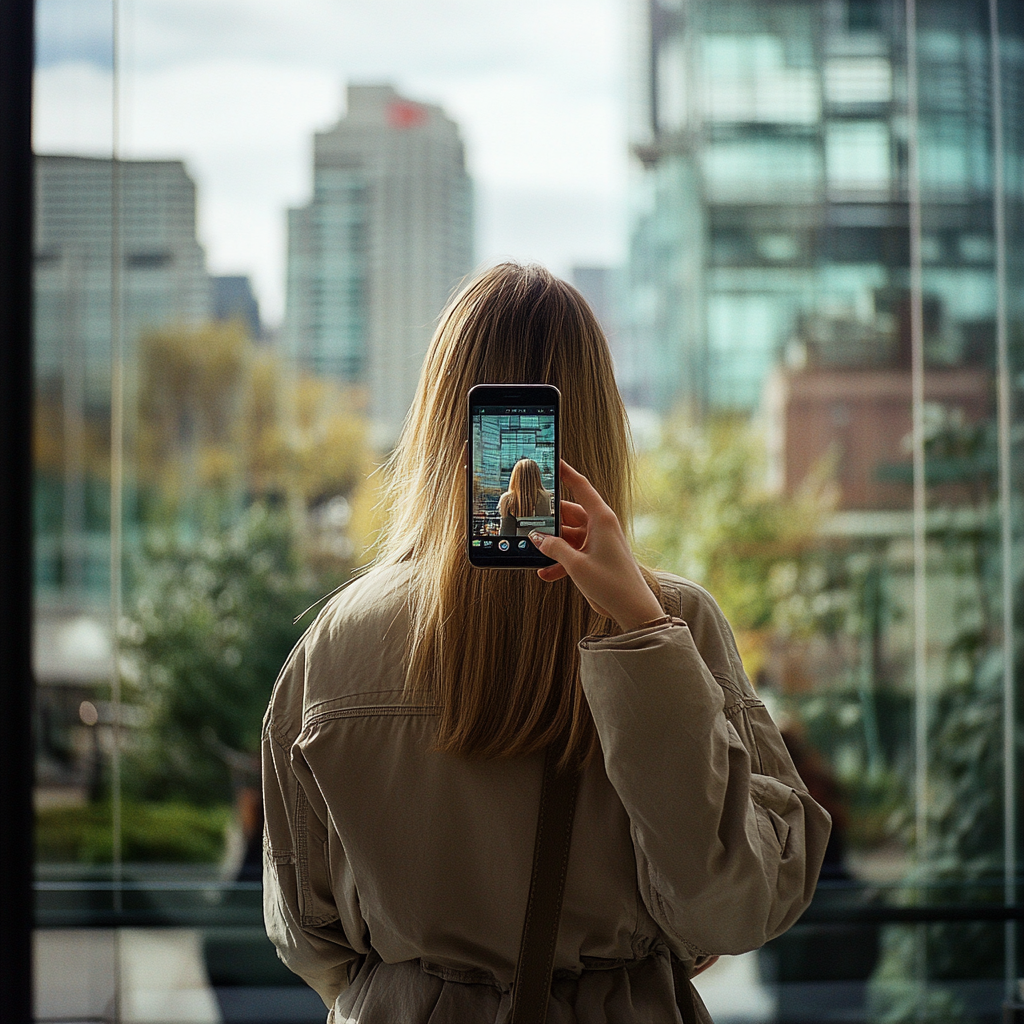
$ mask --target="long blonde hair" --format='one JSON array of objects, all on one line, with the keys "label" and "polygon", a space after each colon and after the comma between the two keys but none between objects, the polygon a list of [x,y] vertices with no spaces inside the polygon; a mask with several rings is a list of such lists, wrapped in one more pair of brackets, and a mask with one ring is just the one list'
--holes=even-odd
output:
[{"label": "long blonde hair", "polygon": [[533,459],[523,458],[516,462],[511,471],[508,490],[499,499],[499,511],[502,516],[509,515],[519,518],[535,515],[538,496],[543,489],[540,467]]},{"label": "long blonde hair", "polygon": [[387,466],[385,506],[388,510],[377,564],[414,563],[410,600],[412,623],[407,662],[406,693],[428,694],[441,705],[436,743],[441,751],[481,757],[513,757],[554,745],[561,748],[563,763],[586,760],[597,748],[596,733],[580,682],[578,643],[587,633],[612,631],[614,625],[596,616],[569,578],[546,584],[531,570],[482,570],[470,567],[466,554],[464,442],[467,436],[467,391],[477,383],[550,383],[560,389],[562,456],[589,479],[625,525],[630,522],[632,461],[625,411],[615,383],[609,348],[596,318],[579,292],[541,267],[506,263],[485,271],[462,290],[445,309],[426,356],[417,392],[397,448]]}]

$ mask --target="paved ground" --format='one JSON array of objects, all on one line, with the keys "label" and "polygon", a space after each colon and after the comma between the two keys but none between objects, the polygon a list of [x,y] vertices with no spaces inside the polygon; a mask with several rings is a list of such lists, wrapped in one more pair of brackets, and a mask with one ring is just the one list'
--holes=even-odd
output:
[{"label": "paved ground", "polygon": [[[117,1020],[116,993],[120,992],[120,1024],[226,1024],[243,1020],[304,1024],[325,1019],[317,999],[304,989],[212,989],[203,959],[201,932],[185,929],[45,930],[36,932],[36,1021],[84,1024]],[[697,987],[717,1024],[759,1024],[773,1019],[772,995],[757,981],[756,954],[724,958],[697,979]]]},{"label": "paved ground", "polygon": [[127,1024],[219,1024],[222,1018],[215,994],[208,982],[202,956],[200,933],[192,930],[160,929],[87,930],[49,930],[36,932],[36,1019],[40,1021],[104,1021],[116,1019],[116,998],[120,997],[120,1022]]}]

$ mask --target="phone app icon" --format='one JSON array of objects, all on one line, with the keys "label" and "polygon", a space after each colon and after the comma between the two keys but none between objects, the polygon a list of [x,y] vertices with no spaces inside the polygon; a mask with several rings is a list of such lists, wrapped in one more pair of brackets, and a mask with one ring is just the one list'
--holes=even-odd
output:
[{"label": "phone app icon", "polygon": [[501,539],[498,543],[498,547],[500,551],[505,552],[509,551],[509,541],[505,539]]},{"label": "phone app icon", "polygon": [[475,547],[480,547],[481,545],[481,541],[475,538],[472,542],[472,546]]},{"label": "phone app icon", "polygon": [[495,543],[491,540],[483,540],[483,548],[492,548]]},{"label": "phone app icon", "polygon": [[521,550],[525,550],[528,545],[528,540],[520,540],[517,547]]}]

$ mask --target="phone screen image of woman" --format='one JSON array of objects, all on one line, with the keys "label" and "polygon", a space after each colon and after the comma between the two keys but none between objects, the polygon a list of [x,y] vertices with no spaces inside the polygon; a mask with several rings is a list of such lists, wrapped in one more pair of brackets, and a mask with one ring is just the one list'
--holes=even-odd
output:
[{"label": "phone screen image of woman", "polygon": [[534,530],[551,534],[557,533],[557,471],[556,405],[542,402],[473,406],[470,411],[471,447],[470,544],[474,554],[502,556],[540,555],[527,537]]}]

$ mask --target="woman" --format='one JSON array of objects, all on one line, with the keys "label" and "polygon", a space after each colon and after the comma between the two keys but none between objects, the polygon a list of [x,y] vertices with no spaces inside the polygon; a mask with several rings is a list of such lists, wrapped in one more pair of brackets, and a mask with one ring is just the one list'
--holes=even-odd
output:
[{"label": "woman", "polygon": [[[672,966],[690,976],[715,955],[753,950],[794,923],[812,896],[829,829],[827,814],[809,797],[774,726],[744,675],[729,626],[711,597],[696,584],[638,567],[621,526],[630,514],[630,463],[626,419],[601,329],[579,293],[540,268],[503,265],[481,274],[446,309],[426,357],[418,392],[390,466],[389,517],[374,567],[326,606],[294,650],[276,684],[264,726],[265,920],[283,961],[319,992],[338,1024],[471,1024],[506,1020],[529,887],[543,760],[548,747],[582,770],[555,959],[548,1022],[678,1022]],[[531,536],[557,563],[535,572],[474,570],[465,557],[466,392],[477,382],[551,382],[562,392],[562,537]]]},{"label": "woman", "polygon": [[552,492],[546,490],[543,486],[540,468],[533,459],[524,458],[517,461],[510,474],[509,488],[499,499],[498,508],[501,519],[499,536],[528,536],[531,527],[519,525],[520,518],[553,517]]}]

